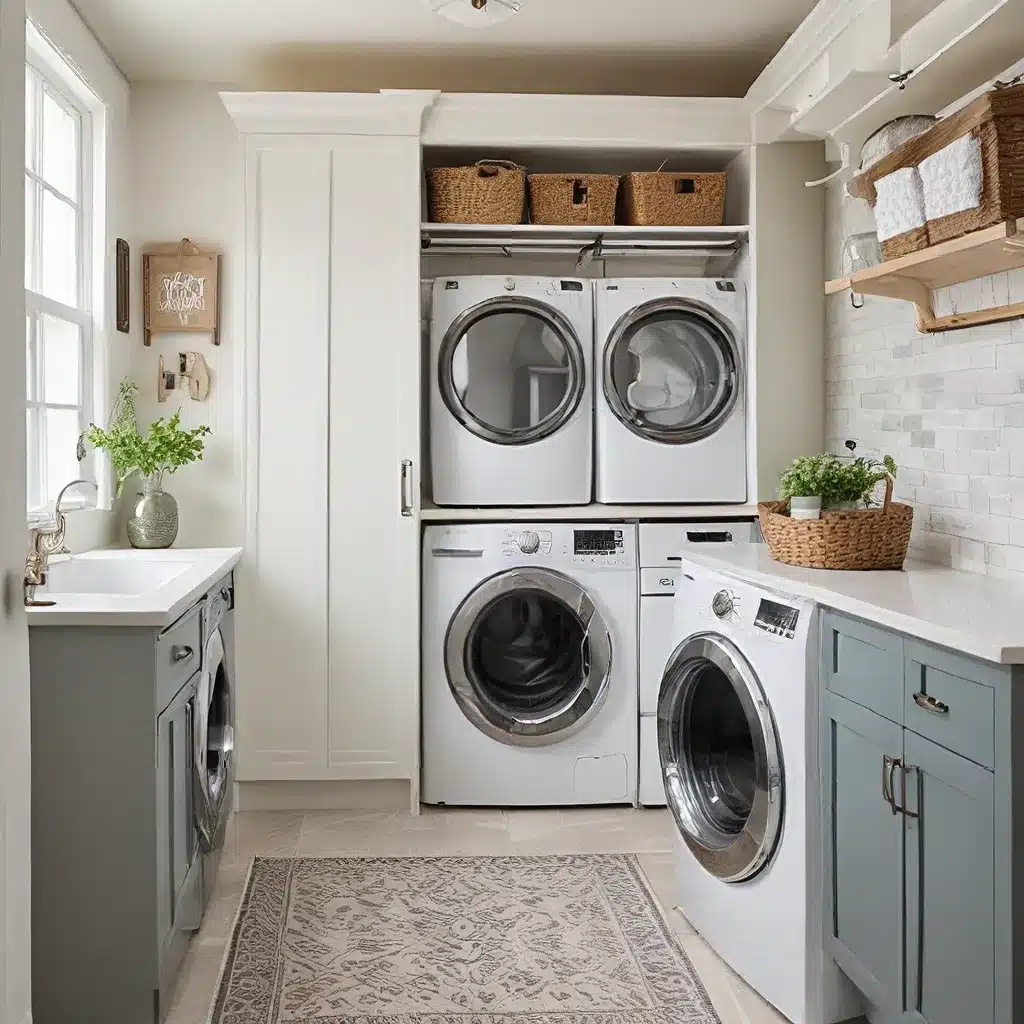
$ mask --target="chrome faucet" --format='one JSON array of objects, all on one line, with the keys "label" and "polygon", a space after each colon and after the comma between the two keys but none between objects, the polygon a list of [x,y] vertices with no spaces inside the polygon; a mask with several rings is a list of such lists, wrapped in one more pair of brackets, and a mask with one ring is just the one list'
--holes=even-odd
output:
[{"label": "chrome faucet", "polygon": [[52,527],[40,528],[32,528],[29,532],[29,550],[26,558],[24,582],[24,604],[29,607],[52,606],[55,602],[47,600],[36,600],[36,587],[46,584],[48,562],[51,555],[61,553],[70,553],[64,544],[67,526],[62,505],[65,494],[73,487],[84,484],[95,489],[96,485],[90,481],[79,479],[71,482],[60,490],[55,505],[55,522]]}]

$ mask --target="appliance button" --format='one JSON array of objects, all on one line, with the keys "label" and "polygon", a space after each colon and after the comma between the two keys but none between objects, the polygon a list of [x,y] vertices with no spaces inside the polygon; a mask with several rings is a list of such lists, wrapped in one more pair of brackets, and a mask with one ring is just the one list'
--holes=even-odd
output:
[{"label": "appliance button", "polygon": [[720,619],[724,619],[730,616],[734,612],[735,608],[734,600],[732,596],[728,591],[722,590],[715,594],[712,603],[712,610],[716,617]]}]

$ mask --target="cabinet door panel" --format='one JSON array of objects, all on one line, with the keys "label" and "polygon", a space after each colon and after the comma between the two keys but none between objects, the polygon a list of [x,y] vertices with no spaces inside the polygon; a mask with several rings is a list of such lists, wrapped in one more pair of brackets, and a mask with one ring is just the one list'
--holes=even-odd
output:
[{"label": "cabinet door panel", "polygon": [[823,678],[826,688],[897,723],[903,723],[903,641],[900,636],[833,612],[822,615],[822,644]]},{"label": "cabinet door panel", "polygon": [[911,768],[907,774],[907,807],[920,817],[907,817],[907,981],[906,1006],[911,1019],[932,1024],[995,1024],[994,916],[995,910],[994,790],[992,773],[908,731],[905,737],[905,760]]},{"label": "cabinet door panel", "polygon": [[[332,142],[330,425],[330,640],[329,767],[332,776],[346,778],[414,778],[418,745],[419,595],[418,469],[420,446],[420,291],[419,230],[421,179],[419,139],[411,137],[345,136]],[[403,486],[403,462],[409,462]]]},{"label": "cabinet door panel", "polygon": [[239,584],[246,592],[237,623],[238,694],[239,780],[323,778],[326,767],[328,552],[328,366],[329,362],[331,155],[325,144],[301,137],[288,140],[249,139],[247,192],[250,239],[248,278],[250,282],[250,373],[258,383],[255,415],[250,413],[250,491],[255,493],[255,505],[247,510],[250,532],[246,562],[239,570]]},{"label": "cabinet door panel", "polygon": [[903,820],[883,798],[884,757],[900,758],[902,750],[902,727],[832,693],[826,695],[824,707],[824,782],[826,909],[826,946],[839,964],[877,1006],[898,1005],[902,988]]}]

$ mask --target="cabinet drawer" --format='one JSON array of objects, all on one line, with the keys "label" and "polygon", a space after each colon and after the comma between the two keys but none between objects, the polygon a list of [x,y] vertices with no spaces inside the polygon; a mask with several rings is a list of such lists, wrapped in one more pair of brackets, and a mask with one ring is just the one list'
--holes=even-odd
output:
[{"label": "cabinet drawer", "polygon": [[903,640],[900,636],[834,612],[826,612],[822,617],[822,665],[825,685],[827,689],[877,713],[894,722],[903,723]]},{"label": "cabinet drawer", "polygon": [[201,626],[203,606],[201,602],[193,607],[174,624],[158,636],[156,644],[156,683],[157,706],[160,711],[167,706],[179,690],[201,666],[201,653],[202,643]]},{"label": "cabinet drawer", "polygon": [[1006,675],[1006,669],[932,647],[909,639],[905,646],[905,724],[907,728],[928,739],[987,768],[994,768],[995,688]]}]

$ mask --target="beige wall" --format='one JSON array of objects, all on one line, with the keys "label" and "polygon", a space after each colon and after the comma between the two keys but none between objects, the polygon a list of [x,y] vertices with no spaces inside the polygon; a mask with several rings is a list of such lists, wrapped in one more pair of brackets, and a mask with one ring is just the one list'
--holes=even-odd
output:
[{"label": "beige wall", "polygon": [[[142,426],[157,416],[171,416],[180,406],[184,428],[205,424],[214,431],[207,441],[205,460],[166,478],[165,485],[179,501],[181,520],[178,547],[237,545],[243,540],[242,419],[244,397],[241,392],[243,348],[244,232],[243,149],[241,140],[214,86],[138,85],[132,88],[129,149],[132,172],[128,195],[132,214],[132,333],[130,342],[132,376],[142,389],[137,409]],[[151,348],[143,347],[141,258],[148,245],[175,242],[185,235],[201,246],[222,250],[220,289],[220,345],[214,347],[208,334],[156,334]],[[162,354],[168,369],[175,368],[179,351],[199,351],[211,369],[212,387],[208,401],[192,402],[186,390],[173,391],[164,405],[155,401],[159,358]],[[127,512],[139,487],[130,480],[125,508]]]}]

